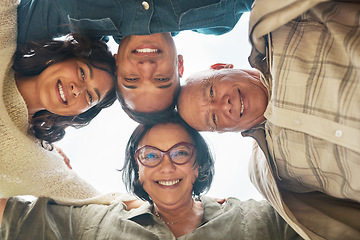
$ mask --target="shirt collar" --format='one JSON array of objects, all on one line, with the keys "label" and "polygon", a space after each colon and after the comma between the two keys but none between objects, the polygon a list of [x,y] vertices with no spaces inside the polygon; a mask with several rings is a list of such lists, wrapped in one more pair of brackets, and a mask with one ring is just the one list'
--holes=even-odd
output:
[{"label": "shirt collar", "polygon": [[272,156],[267,143],[266,138],[266,134],[265,127],[266,121],[264,121],[264,122],[258,125],[257,125],[250,129],[241,133],[243,137],[247,137],[249,136],[253,138],[264,154],[270,166],[272,171],[275,175],[276,172],[278,178],[280,179],[276,164],[273,160]]},{"label": "shirt collar", "polygon": [[[206,196],[201,196],[200,199],[203,205],[203,211],[204,209],[203,217],[200,224],[201,225],[213,219],[222,214],[222,208],[220,204],[219,204],[211,198]],[[153,205],[148,202],[146,202],[143,204],[138,208],[133,209],[129,211],[127,211],[127,214],[126,219],[131,220],[133,220],[138,217],[148,215],[152,215],[152,211]]]},{"label": "shirt collar", "polygon": [[145,202],[138,208],[132,209],[129,211],[127,211],[127,216],[125,217],[129,220],[130,220],[139,216],[142,215],[152,214],[152,206],[149,202]]},{"label": "shirt collar", "polygon": [[202,201],[203,207],[203,217],[201,221],[200,225],[202,225],[211,220],[217,217],[223,213],[222,205],[218,203],[213,199],[209,197],[205,196],[201,196],[200,199]]}]

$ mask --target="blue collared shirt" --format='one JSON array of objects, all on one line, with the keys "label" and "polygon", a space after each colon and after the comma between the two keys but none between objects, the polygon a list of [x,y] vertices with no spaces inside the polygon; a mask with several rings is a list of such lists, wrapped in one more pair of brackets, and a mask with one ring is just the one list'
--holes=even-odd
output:
[{"label": "blue collared shirt", "polygon": [[23,44],[28,41],[38,41],[50,39],[55,36],[60,36],[75,31],[95,37],[100,37],[112,35],[118,43],[120,38],[130,35],[145,35],[162,32],[171,32],[174,36],[178,32],[184,30],[192,30],[201,33],[218,35],[223,34],[233,29],[239,19],[244,12],[250,11],[253,0],[99,0],[22,0],[18,8],[18,44]]}]

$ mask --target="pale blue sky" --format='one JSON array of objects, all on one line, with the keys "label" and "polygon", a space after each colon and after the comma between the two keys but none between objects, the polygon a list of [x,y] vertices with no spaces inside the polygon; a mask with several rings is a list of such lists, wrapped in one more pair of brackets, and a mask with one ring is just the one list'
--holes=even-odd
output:
[{"label": "pale blue sky", "polygon": [[[90,125],[82,129],[68,129],[65,139],[57,143],[69,157],[74,170],[85,179],[104,192],[116,191],[125,192],[121,177],[121,173],[116,170],[122,167],[126,143],[133,130],[138,125],[128,118],[121,108],[119,103],[115,102],[114,106],[104,110],[92,121]],[[235,68],[250,68],[247,60],[250,50],[247,35],[249,14],[244,14],[234,30],[227,34],[220,36],[201,35],[193,32],[182,32],[174,38],[179,54],[183,54],[185,69],[183,79],[193,72],[204,70],[209,68],[211,64],[219,62],[234,64]],[[251,152],[253,140],[249,138],[243,138],[240,133],[226,133],[222,134],[212,133],[202,133],[211,145],[216,158],[214,182],[208,195],[214,197],[236,197],[242,200],[253,198],[258,200],[263,199],[250,182],[248,176],[248,163]],[[117,46],[113,46],[113,51],[117,51]]]}]

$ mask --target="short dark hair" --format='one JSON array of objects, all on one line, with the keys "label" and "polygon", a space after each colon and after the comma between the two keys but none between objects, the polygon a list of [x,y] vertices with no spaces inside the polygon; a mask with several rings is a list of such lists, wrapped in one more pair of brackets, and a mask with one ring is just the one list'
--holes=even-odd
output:
[{"label": "short dark hair", "polygon": [[23,46],[19,46],[15,54],[15,58],[13,68],[18,75],[23,76],[34,76],[39,74],[50,65],[70,59],[77,58],[83,59],[95,68],[105,71],[113,78],[114,87],[99,103],[83,113],[73,116],[63,116],[52,113],[46,110],[42,110],[35,113],[30,122],[32,130],[36,138],[46,141],[50,143],[58,141],[64,137],[66,128],[70,126],[78,128],[88,125],[93,118],[104,108],[111,106],[116,99],[116,80],[115,76],[116,68],[115,60],[113,56],[105,42],[98,39],[92,39],[79,34],[70,34],[64,39],[52,40],[39,43],[35,42],[31,42]]},{"label": "short dark hair", "polygon": [[[199,196],[200,194],[209,190],[214,176],[214,158],[205,140],[200,133],[191,127],[176,114],[172,118],[168,119],[167,123],[173,123],[178,124],[183,127],[192,138],[193,139],[196,153],[196,157],[194,163],[194,167],[199,167],[199,174],[193,186],[193,196]],[[127,144],[126,148],[124,165],[122,169],[122,178],[128,192],[132,193],[139,197],[140,199],[152,202],[150,197],[143,187],[139,180],[138,167],[135,157],[135,151],[137,150],[139,142],[150,129],[159,124],[147,125],[139,124],[132,134]]]},{"label": "short dark hair", "polygon": [[172,104],[167,108],[163,110],[154,112],[142,112],[133,110],[129,108],[124,99],[118,88],[117,93],[117,98],[121,105],[124,111],[130,118],[138,123],[146,125],[151,125],[163,122],[166,122],[168,118],[169,119],[173,117],[174,111],[178,96],[179,96],[181,87],[180,86],[180,81],[178,81],[178,85],[175,90]]}]

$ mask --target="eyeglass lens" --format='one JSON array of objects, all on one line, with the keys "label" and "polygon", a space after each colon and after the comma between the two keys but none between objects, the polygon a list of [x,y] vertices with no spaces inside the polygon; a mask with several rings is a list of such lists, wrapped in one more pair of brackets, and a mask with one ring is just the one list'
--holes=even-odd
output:
[{"label": "eyeglass lens", "polygon": [[[138,154],[138,155],[143,164],[150,166],[158,164],[161,160],[163,155],[163,152],[157,149],[150,147],[145,147],[141,149],[140,150]],[[179,145],[169,150],[168,152],[172,161],[176,163],[180,164],[184,163],[188,161],[192,154],[192,149],[190,146],[184,145]]]}]

